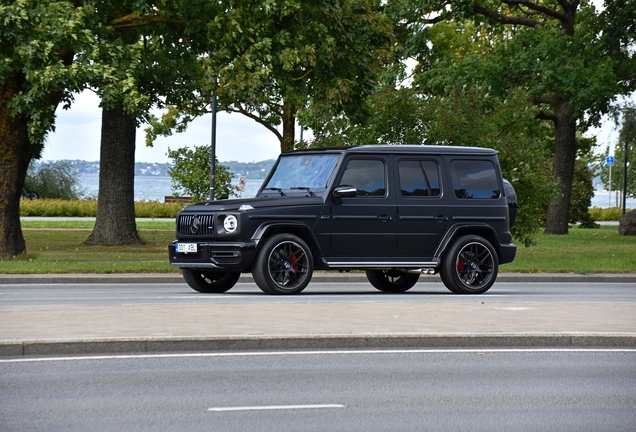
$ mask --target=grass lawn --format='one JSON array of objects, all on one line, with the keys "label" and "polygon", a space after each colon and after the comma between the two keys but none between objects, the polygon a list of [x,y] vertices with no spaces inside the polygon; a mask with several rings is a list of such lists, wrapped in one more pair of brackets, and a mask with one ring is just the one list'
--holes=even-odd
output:
[{"label": "grass lawn", "polygon": [[66,229],[58,227],[51,229],[24,229],[23,232],[27,247],[27,256],[10,261],[0,261],[0,273],[26,274],[43,273],[100,273],[179,272],[168,264],[167,246],[175,237],[174,229],[146,229],[138,226],[139,234],[145,245],[141,246],[88,246],[83,243],[91,233],[91,228],[78,228]]},{"label": "grass lawn", "polygon": [[[119,273],[142,272],[179,272],[168,264],[167,246],[175,237],[174,222],[138,222],[138,229],[145,246],[88,246],[83,244],[91,232],[94,222],[90,221],[23,221],[24,235],[27,245],[27,256],[9,261],[0,261],[0,273],[10,274],[56,273]],[[553,273],[636,273],[636,237],[619,236],[617,226],[603,226],[598,229],[586,229],[572,228],[568,236],[554,236],[538,235],[534,246],[526,248],[520,245],[515,261],[500,268],[500,272]]]},{"label": "grass lawn", "polygon": [[551,273],[576,273],[580,274],[597,273],[636,273],[636,236],[619,236],[617,226],[602,226],[598,229],[588,229],[570,228],[568,236],[542,235],[536,236],[536,244],[530,247],[519,246],[517,257],[512,263],[501,266],[500,272]]}]

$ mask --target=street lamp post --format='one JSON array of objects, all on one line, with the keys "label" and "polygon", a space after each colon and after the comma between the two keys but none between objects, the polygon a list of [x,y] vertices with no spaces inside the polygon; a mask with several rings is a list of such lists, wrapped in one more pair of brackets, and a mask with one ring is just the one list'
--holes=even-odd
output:
[{"label": "street lamp post", "polygon": [[215,93],[212,98],[212,115],[211,138],[210,161],[210,201],[215,201],[215,177],[216,159],[215,155],[216,145],[216,127],[217,105],[217,97]]}]

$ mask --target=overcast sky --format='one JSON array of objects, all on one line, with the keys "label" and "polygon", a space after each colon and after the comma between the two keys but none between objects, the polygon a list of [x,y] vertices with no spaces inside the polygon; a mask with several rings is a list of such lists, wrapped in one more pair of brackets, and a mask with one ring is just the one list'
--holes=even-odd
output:
[{"label": "overcast sky", "polygon": [[[75,96],[75,101],[69,110],[57,109],[56,131],[50,134],[43,151],[42,160],[62,160],[60,159],[98,161],[100,152],[101,112],[99,105],[99,97],[89,90]],[[217,158],[223,162],[231,161],[250,162],[276,158],[280,152],[280,145],[275,135],[254,121],[239,114],[219,113],[217,117]],[[139,162],[170,162],[166,154],[168,148],[173,149],[211,144],[211,114],[198,118],[184,133],[158,139],[153,147],[146,147],[144,126],[137,130],[136,153],[135,160]]]}]

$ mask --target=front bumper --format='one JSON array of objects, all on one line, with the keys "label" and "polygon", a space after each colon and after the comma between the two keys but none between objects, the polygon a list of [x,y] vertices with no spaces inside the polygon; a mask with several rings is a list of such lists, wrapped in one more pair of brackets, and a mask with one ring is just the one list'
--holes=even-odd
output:
[{"label": "front bumper", "polygon": [[210,242],[182,241],[185,243],[197,243],[197,252],[192,253],[180,253],[176,252],[176,244],[180,242],[177,240],[169,244],[168,249],[169,259],[170,265],[180,268],[202,269],[243,270],[250,267],[254,259],[256,248],[256,242]]}]

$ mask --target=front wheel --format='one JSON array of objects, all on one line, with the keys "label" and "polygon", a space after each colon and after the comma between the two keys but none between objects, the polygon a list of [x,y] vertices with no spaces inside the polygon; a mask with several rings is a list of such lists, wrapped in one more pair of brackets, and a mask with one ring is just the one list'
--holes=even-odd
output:
[{"label": "front wheel", "polygon": [[443,282],[448,289],[454,293],[461,294],[481,294],[491,288],[495,281],[498,273],[498,257],[492,245],[484,238],[474,235],[468,235],[457,239],[445,254],[440,269],[440,275]]},{"label": "front wheel", "polygon": [[268,294],[296,294],[304,290],[309,283],[313,273],[313,258],[310,248],[301,238],[291,234],[277,234],[267,239],[258,253],[253,270],[253,276],[256,283],[262,291]]},{"label": "front wheel", "polygon": [[216,272],[188,269],[182,269],[182,273],[187,284],[196,291],[203,293],[222,293],[227,291],[233,287],[238,281],[240,277],[240,273],[236,272]]},{"label": "front wheel", "polygon": [[366,273],[367,278],[372,285],[377,289],[383,292],[394,293],[399,293],[407,291],[415,285],[419,278],[419,274],[406,273],[398,270],[367,270]]}]

